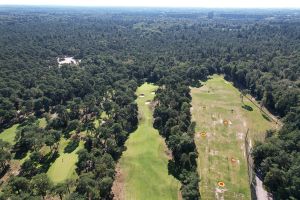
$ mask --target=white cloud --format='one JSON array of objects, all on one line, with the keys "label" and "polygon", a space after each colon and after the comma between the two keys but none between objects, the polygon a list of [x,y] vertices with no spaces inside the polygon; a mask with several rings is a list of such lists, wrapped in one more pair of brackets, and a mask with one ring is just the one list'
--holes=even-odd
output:
[{"label": "white cloud", "polygon": [[240,7],[249,8],[300,8],[300,0],[179,0],[181,1],[171,0],[0,0],[0,4],[16,5],[58,5],[81,6],[130,6],[153,7],[223,7],[238,8]]}]

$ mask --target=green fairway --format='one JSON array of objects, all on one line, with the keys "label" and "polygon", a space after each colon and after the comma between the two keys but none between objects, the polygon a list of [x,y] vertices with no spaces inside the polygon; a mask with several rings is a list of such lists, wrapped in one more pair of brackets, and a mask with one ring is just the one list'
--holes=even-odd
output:
[{"label": "green fairway", "polygon": [[80,142],[78,147],[71,153],[64,153],[64,149],[67,145],[69,141],[62,138],[60,142],[59,151],[60,156],[56,159],[54,163],[52,164],[47,173],[50,179],[55,183],[57,183],[65,181],[66,179],[70,179],[78,177],[75,171],[76,167],[76,165],[75,165],[78,160],[78,155],[75,153],[79,150],[83,148],[83,142]]},{"label": "green fairway", "polygon": [[[244,138],[248,128],[250,138],[261,139],[264,137],[264,131],[271,128],[276,128],[276,124],[265,119],[259,109],[252,103],[248,99],[244,98],[244,105],[240,97],[240,92],[230,83],[224,80],[222,76],[215,75],[199,88],[192,88],[192,108],[193,120],[197,122],[195,139],[199,155],[198,164],[198,168],[201,179],[200,186],[201,195],[203,199],[235,199],[239,200],[244,199],[250,199],[250,188],[248,182],[247,166],[245,157],[244,142]],[[218,186],[218,182],[225,182],[225,187]],[[205,131],[206,135],[201,133]],[[245,105],[248,109],[244,109]]]},{"label": "green fairway", "polygon": [[8,142],[13,145],[14,143],[15,145],[15,141],[14,141],[16,134],[17,128],[19,125],[20,124],[17,124],[13,125],[13,126],[9,128],[4,130],[0,135],[0,139],[2,139],[4,141]]},{"label": "green fairway", "polygon": [[142,200],[160,200],[177,199],[178,197],[179,182],[175,178],[168,174],[167,164],[168,164],[167,148],[163,139],[159,134],[158,131],[153,128],[153,121],[151,105],[150,101],[154,98],[154,91],[158,88],[151,84],[146,84],[146,83],[139,87],[136,93],[138,97],[136,101],[139,109],[139,125],[137,130],[133,133],[130,136],[126,143],[127,150],[123,154],[119,163],[119,168],[121,175],[116,181],[119,188],[118,190],[118,194],[114,194],[121,199],[136,200],[144,199]]}]

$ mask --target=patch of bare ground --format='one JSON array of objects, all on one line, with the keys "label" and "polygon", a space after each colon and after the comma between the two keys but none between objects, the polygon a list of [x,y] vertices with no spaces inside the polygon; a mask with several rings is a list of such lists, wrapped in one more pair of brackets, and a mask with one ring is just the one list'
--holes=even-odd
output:
[{"label": "patch of bare ground", "polygon": [[48,200],[60,200],[59,196],[47,196],[43,199]]},{"label": "patch of bare ground", "polygon": [[183,200],[182,195],[180,188],[178,190],[178,197],[177,195],[178,200]]},{"label": "patch of bare ground", "polygon": [[112,188],[113,200],[124,200],[125,198],[125,191],[124,193],[125,187],[125,178],[124,174],[121,169],[119,165],[120,164],[117,164],[116,169],[115,181],[114,182]]},{"label": "patch of bare ground", "polygon": [[227,189],[223,189],[216,187],[215,190],[215,196],[216,200],[224,200],[224,193],[226,190]]},{"label": "patch of bare ground", "polygon": [[173,158],[172,151],[167,148],[166,147],[165,151],[164,151],[168,159],[171,160]]},{"label": "patch of bare ground", "polygon": [[3,183],[7,182],[8,179],[12,176],[17,176],[19,174],[20,170],[20,163],[14,160],[12,160],[10,164],[9,168],[5,175],[0,179],[1,182]]}]

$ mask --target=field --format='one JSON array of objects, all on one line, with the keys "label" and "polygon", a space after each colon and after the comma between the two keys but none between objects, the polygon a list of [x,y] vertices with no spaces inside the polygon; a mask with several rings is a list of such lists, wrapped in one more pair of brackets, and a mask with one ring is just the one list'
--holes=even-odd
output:
[{"label": "field", "polygon": [[198,169],[201,179],[200,186],[200,190],[202,198],[207,200],[212,199],[250,199],[250,190],[248,182],[248,177],[247,166],[245,156],[244,139],[248,128],[249,130],[249,138],[262,140],[264,136],[264,131],[272,128],[276,128],[276,124],[262,114],[260,110],[250,101],[244,97],[242,102],[239,91],[230,83],[224,80],[222,76],[214,75],[201,87],[191,89],[192,99],[192,108],[193,120],[197,122],[195,140],[199,154],[198,165]]},{"label": "field", "polygon": [[71,153],[64,153],[64,149],[67,145],[69,141],[62,138],[60,142],[59,151],[59,155],[60,155],[51,166],[48,171],[47,174],[51,180],[55,183],[57,183],[65,181],[67,179],[77,178],[77,175],[75,171],[76,167],[75,165],[78,160],[78,155],[75,153],[79,150],[83,148],[83,142],[80,142],[78,147]]},{"label": "field", "polygon": [[118,170],[117,179],[114,184],[113,189],[116,199],[122,199],[137,200],[141,199],[146,200],[159,200],[178,199],[179,182],[175,178],[168,174],[167,166],[168,162],[167,149],[163,139],[159,134],[158,131],[153,128],[153,122],[151,105],[150,101],[154,98],[154,92],[152,92],[158,88],[156,86],[149,84],[145,84],[138,88],[136,94],[140,97],[136,100],[139,110],[139,125],[137,130],[133,133],[130,136],[126,143],[127,150],[123,153],[118,166]]}]

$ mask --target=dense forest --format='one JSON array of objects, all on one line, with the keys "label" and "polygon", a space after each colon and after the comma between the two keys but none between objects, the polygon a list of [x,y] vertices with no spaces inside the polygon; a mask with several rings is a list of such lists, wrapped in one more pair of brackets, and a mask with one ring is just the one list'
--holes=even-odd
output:
[{"label": "dense forest", "polygon": [[[299,105],[300,85],[300,10],[244,10],[212,10],[132,9],[52,8],[24,7],[0,7],[0,131],[20,123],[13,145],[0,140],[0,168],[2,176],[8,171],[12,159],[24,158],[27,152],[31,152],[30,156],[21,166],[19,173],[1,184],[1,199],[38,199],[53,196],[69,199],[112,199],[111,187],[115,176],[115,166],[125,148],[124,144],[130,133],[138,127],[138,111],[135,92],[138,86],[145,82],[155,83],[160,86],[155,96],[154,126],[165,139],[168,147],[172,152],[172,158],[169,162],[169,172],[182,183],[181,192],[184,199],[200,199],[198,187],[201,182],[197,173],[197,153],[193,137],[195,125],[191,120],[189,86],[200,86],[199,80],[206,80],[212,73],[225,74],[226,79],[233,81],[238,88],[249,93],[274,114],[283,119],[284,125],[280,131],[269,130],[266,134],[266,141],[257,143],[253,150],[256,171],[261,177],[266,187],[273,195],[274,199],[300,199],[300,109]],[[71,180],[55,185],[49,179],[45,173],[58,156],[58,143],[62,137],[72,139],[71,143],[67,150],[72,151],[78,146],[79,140],[85,140],[84,148],[78,152],[78,161],[76,165],[77,181]],[[69,56],[82,61],[78,64],[58,65],[57,58]],[[47,122],[46,127],[40,127],[35,121],[44,116]],[[95,126],[94,120],[102,117],[103,121],[100,126]],[[41,150],[46,146],[52,150],[45,155]]]}]

